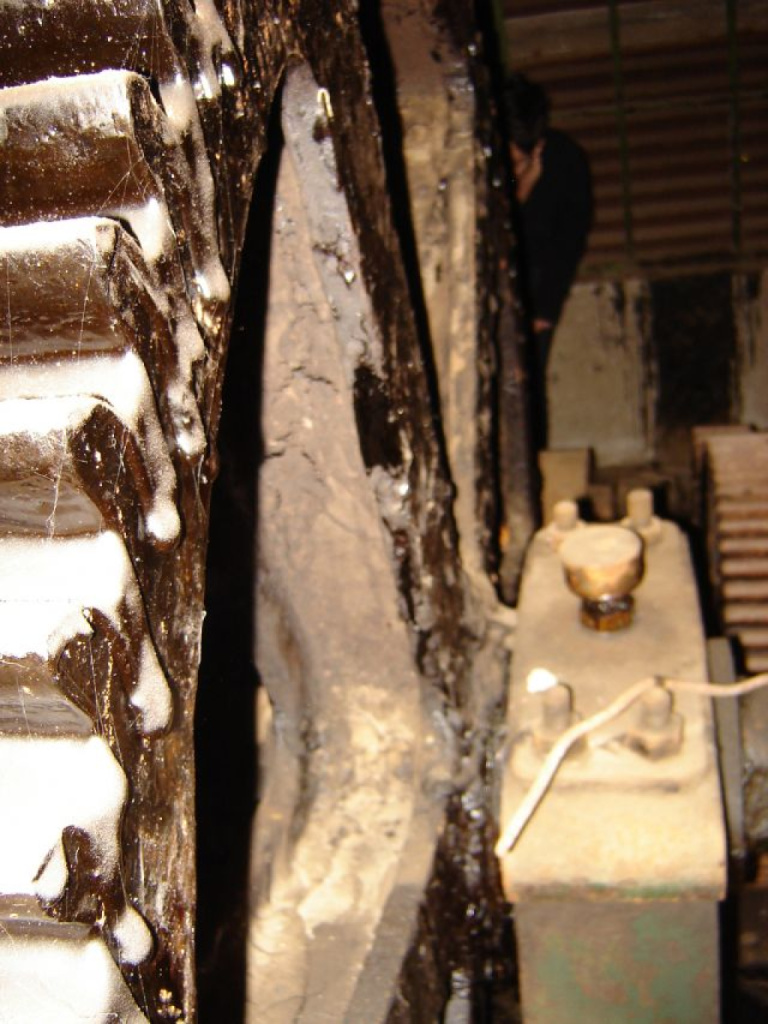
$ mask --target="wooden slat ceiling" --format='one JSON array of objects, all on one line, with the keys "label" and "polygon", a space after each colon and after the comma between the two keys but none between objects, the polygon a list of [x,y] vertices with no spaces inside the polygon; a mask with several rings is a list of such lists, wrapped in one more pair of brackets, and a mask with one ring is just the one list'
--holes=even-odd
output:
[{"label": "wooden slat ceiling", "polygon": [[595,193],[595,222],[584,267],[586,274],[642,268],[661,271],[685,265],[759,264],[768,261],[768,0],[615,0],[612,13],[610,0],[502,0],[508,69],[522,71],[546,88],[552,100],[552,122],[579,141],[590,157]]}]

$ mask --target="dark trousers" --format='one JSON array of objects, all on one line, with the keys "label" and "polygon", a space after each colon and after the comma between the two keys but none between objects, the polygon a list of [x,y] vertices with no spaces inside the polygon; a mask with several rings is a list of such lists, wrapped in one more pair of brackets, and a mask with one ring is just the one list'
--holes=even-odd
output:
[{"label": "dark trousers", "polygon": [[531,379],[531,412],[533,444],[537,452],[547,448],[548,444],[547,368],[554,331],[554,327],[531,334],[531,357],[530,361]]}]

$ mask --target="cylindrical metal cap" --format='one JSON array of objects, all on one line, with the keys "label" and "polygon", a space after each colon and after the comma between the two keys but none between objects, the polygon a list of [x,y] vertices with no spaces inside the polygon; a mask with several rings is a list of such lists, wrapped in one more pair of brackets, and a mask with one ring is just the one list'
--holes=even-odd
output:
[{"label": "cylindrical metal cap", "polygon": [[567,583],[571,590],[583,599],[582,622],[592,629],[610,631],[626,627],[631,623],[633,602],[630,593],[642,578],[644,570],[643,541],[635,532],[622,526],[610,525],[590,525],[567,536],[559,550]]}]

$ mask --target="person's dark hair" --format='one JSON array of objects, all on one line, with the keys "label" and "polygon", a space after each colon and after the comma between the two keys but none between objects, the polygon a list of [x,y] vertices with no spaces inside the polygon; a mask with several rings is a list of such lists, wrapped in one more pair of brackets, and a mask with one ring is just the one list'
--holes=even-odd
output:
[{"label": "person's dark hair", "polygon": [[540,86],[532,82],[521,72],[508,77],[504,90],[506,126],[510,141],[526,153],[530,153],[547,130],[550,104],[547,95]]}]

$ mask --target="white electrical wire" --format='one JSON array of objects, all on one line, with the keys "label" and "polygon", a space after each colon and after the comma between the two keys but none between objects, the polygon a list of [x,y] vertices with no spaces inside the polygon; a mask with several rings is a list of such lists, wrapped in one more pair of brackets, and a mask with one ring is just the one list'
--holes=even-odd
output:
[{"label": "white electrical wire", "polygon": [[673,691],[688,692],[715,698],[735,698],[743,696],[768,685],[768,672],[750,678],[740,683],[728,684],[714,684],[655,676],[641,679],[620,694],[606,708],[575,724],[561,734],[548,753],[537,775],[518,808],[509,821],[496,844],[494,853],[501,858],[513,848],[548,790],[558,770],[571,748],[578,740],[613,720],[634,704],[646,693],[657,686]]}]

